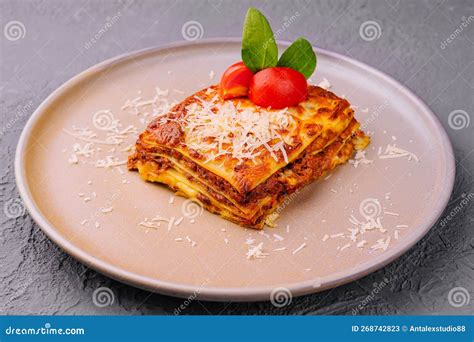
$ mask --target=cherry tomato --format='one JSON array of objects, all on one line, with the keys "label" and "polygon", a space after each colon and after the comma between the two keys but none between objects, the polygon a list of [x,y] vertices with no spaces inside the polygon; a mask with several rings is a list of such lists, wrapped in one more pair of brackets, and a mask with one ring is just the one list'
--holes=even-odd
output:
[{"label": "cherry tomato", "polygon": [[279,109],[293,106],[305,100],[307,96],[307,82],[303,74],[293,69],[285,67],[274,67],[260,70],[252,77],[249,88],[249,97],[252,102],[262,107],[270,107],[275,109]]},{"label": "cherry tomato", "polygon": [[234,64],[227,69],[222,76],[220,83],[220,90],[223,98],[227,99],[246,96],[248,95],[248,90],[251,78],[252,78],[253,74],[250,69],[245,66],[243,62],[239,62]]}]

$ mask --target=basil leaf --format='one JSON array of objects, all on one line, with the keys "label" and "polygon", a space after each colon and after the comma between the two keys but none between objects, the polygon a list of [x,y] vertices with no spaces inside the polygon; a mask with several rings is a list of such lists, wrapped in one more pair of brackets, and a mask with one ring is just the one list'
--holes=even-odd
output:
[{"label": "basil leaf", "polygon": [[243,62],[253,73],[263,69],[276,66],[278,58],[278,50],[272,30],[269,23],[263,14],[254,8],[249,8],[244,23],[242,38],[242,49],[241,53]]},{"label": "basil leaf", "polygon": [[284,52],[281,56],[278,62],[277,66],[282,67],[288,67],[300,72],[307,78],[311,76],[315,69],[317,61],[316,56],[310,43],[304,38],[300,37],[291,44]]}]

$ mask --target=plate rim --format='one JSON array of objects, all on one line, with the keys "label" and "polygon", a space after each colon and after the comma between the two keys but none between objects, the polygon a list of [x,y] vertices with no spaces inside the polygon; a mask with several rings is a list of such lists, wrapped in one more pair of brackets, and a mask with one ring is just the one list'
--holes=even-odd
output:
[{"label": "plate rim", "polygon": [[[189,46],[222,43],[233,43],[240,42],[241,38],[209,38],[196,41],[179,41],[124,53],[94,65],[77,74],[65,82],[50,94],[36,109],[30,117],[22,131],[16,148],[14,165],[17,188],[24,204],[32,218],[41,229],[57,246],[83,264],[109,277],[124,283],[153,292],[176,297],[185,298],[192,294],[199,300],[244,302],[245,301],[269,301],[275,286],[237,287],[202,287],[178,283],[145,276],[115,266],[84,251],[73,243],[55,229],[54,225],[47,220],[36,205],[28,186],[24,163],[24,159],[32,129],[42,116],[44,110],[60,96],[64,91],[91,75],[133,57],[143,56],[165,50]],[[346,271],[341,271],[322,278],[277,285],[290,291],[293,297],[314,293],[340,286],[361,278],[373,272],[382,268],[404,254],[423,238],[434,225],[446,208],[454,186],[455,174],[455,160],[451,142],[439,119],[427,105],[412,91],[392,77],[367,64],[341,54],[324,49],[313,45],[313,49],[324,54],[351,64],[376,76],[384,82],[396,87],[412,101],[421,107],[437,131],[447,164],[446,169],[449,178],[445,182],[441,195],[429,218],[422,223],[411,240],[407,243],[399,245],[353,268],[350,276],[341,277]],[[324,286],[314,287],[316,279],[324,280]],[[288,46],[291,42],[283,40],[278,40],[278,44]]]}]

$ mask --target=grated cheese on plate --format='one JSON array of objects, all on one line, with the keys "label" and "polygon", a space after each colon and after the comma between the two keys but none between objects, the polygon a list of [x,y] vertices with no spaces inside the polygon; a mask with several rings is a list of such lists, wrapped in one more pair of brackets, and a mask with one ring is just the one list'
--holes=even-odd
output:
[{"label": "grated cheese on plate", "polygon": [[396,158],[404,157],[408,157],[408,161],[413,159],[417,162],[419,162],[419,160],[417,156],[413,153],[403,149],[399,148],[394,145],[392,145],[388,144],[385,150],[385,154],[379,155],[380,160],[381,159]]},{"label": "grated cheese on plate", "polygon": [[298,253],[302,250],[308,245],[305,242],[303,243],[296,249],[291,253],[294,255]]},{"label": "grated cheese on plate", "polygon": [[263,242],[262,242],[255,246],[249,246],[248,250],[246,254],[247,259],[259,259],[264,258],[270,254],[263,252]]}]

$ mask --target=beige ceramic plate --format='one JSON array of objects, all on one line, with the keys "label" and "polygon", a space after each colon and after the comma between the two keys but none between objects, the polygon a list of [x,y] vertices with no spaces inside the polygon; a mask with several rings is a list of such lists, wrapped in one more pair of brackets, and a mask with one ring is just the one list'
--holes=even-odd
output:
[{"label": "beige ceramic plate", "polygon": [[[182,43],[133,53],[104,62],[78,75],[55,91],[35,112],[24,129],[16,154],[16,174],[19,190],[28,210],[47,235],[67,252],[85,264],[118,280],[165,294],[183,297],[197,294],[199,298],[210,300],[268,300],[273,292],[274,296],[302,295],[341,285],[368,274],[398,257],[424,236],[443,211],[452,189],[454,176],[454,162],[451,145],[442,127],[431,111],[412,93],[389,77],[363,64],[337,54],[318,49],[318,68],[311,81],[316,84],[327,78],[336,94],[347,97],[356,110],[356,117],[373,138],[365,157],[373,163],[341,166],[326,180],[313,184],[289,199],[283,206],[277,228],[267,228],[263,234],[242,228],[199,209],[177,196],[171,204],[172,193],[164,187],[142,181],[136,173],[128,172],[124,166],[99,167],[110,161],[120,164],[127,156],[126,147],[135,141],[137,133],[129,132],[119,136],[110,132],[111,120],[119,120],[122,130],[130,125],[141,131],[152,115],[153,106],[145,102],[156,95],[156,86],[162,90],[154,106],[159,107],[167,101],[179,100],[212,83],[216,83],[225,68],[239,59],[240,42],[236,40],[214,40],[197,43]],[[412,152],[417,157],[402,156],[385,158],[387,144]],[[246,259],[248,249],[261,243],[267,256],[261,259]],[[174,219],[175,225],[169,230],[165,221],[157,229],[145,227],[158,224],[152,218]],[[74,128],[90,128],[83,137],[73,137]],[[371,218],[378,219],[383,228],[367,225]],[[110,143],[87,145],[89,139]],[[126,101],[135,99],[134,106],[124,107]]]}]

